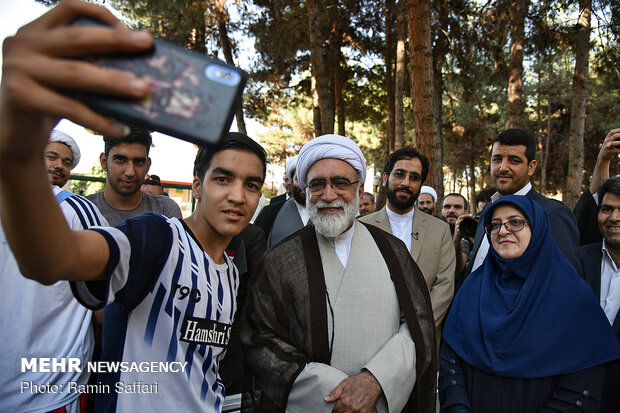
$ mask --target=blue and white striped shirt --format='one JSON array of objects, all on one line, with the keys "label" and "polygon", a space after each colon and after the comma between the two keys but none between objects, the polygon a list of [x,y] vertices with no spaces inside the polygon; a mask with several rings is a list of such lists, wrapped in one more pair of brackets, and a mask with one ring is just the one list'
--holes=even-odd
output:
[{"label": "blue and white striped shirt", "polygon": [[[225,264],[217,264],[209,257],[186,225],[176,218],[169,219],[157,214],[146,214],[122,222],[116,227],[95,229],[105,237],[110,248],[110,258],[107,281],[96,283],[74,283],[74,292],[80,301],[91,308],[100,308],[112,302],[122,304],[113,311],[105,311],[102,361],[145,361],[186,362],[184,372],[152,373],[133,371],[108,375],[99,381],[110,385],[110,391],[98,395],[97,411],[199,411],[220,412],[225,394],[218,372],[220,362],[224,356],[236,309],[236,297],[239,281],[239,273],[227,255]],[[134,394],[119,390],[118,383],[124,386],[140,383],[150,385],[157,383],[157,393]]]}]

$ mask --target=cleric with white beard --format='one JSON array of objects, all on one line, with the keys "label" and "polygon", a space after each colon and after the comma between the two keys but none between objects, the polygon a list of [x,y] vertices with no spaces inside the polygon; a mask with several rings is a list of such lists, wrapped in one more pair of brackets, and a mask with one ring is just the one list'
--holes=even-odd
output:
[{"label": "cleric with white beard", "polygon": [[242,334],[248,360],[260,391],[260,406],[271,405],[278,411],[324,412],[375,409],[379,412],[431,412],[434,408],[434,399],[436,351],[433,318],[429,295],[422,275],[402,241],[373,226],[366,226],[355,219],[366,174],[364,155],[354,141],[338,135],[325,135],[309,141],[300,151],[297,166],[299,185],[306,190],[306,205],[312,223],[275,246],[264,256],[249,292],[245,327]]}]

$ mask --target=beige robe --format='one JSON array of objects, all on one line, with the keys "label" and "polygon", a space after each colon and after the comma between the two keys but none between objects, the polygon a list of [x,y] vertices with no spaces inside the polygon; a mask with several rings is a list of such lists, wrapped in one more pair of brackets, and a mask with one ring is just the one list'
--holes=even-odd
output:
[{"label": "beige robe", "polygon": [[322,412],[331,412],[335,403],[326,403],[322,400],[343,380],[350,376],[360,373],[363,368],[370,370],[384,390],[377,403],[378,412],[400,412],[406,403],[415,383],[415,348],[406,324],[400,315],[400,309],[395,289],[383,257],[367,229],[356,221],[347,267],[343,267],[332,247],[326,239],[317,235],[328,296],[328,338],[333,340],[330,365],[312,362],[307,364],[295,381],[290,391],[286,411],[303,413]]},{"label": "beige robe", "polygon": [[[429,289],[435,322],[438,330],[447,313],[454,295],[456,256],[451,233],[447,223],[423,212],[416,207],[413,220],[412,231],[411,255],[423,274]],[[391,225],[385,208],[361,218],[360,221],[374,225],[388,233],[392,233]]]}]

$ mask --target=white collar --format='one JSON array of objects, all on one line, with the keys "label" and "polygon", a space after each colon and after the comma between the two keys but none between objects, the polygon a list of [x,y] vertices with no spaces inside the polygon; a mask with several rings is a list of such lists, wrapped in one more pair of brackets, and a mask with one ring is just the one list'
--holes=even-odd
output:
[{"label": "white collar", "polygon": [[612,268],[614,272],[618,271],[618,267],[615,262],[608,250],[606,243],[606,241],[603,237],[602,249],[603,255],[603,259],[607,259]]},{"label": "white collar", "polygon": [[342,264],[346,268],[347,264],[353,237],[355,229],[356,221],[355,219],[350,228],[336,237],[324,237],[329,243],[331,245]]},{"label": "white collar", "polygon": [[[513,194],[514,195],[525,195],[532,189],[532,185],[529,181],[525,186],[518,191]],[[495,202],[495,201],[503,196],[503,195],[498,192],[497,192],[491,196],[491,202]]]},{"label": "white collar", "polygon": [[411,209],[412,210],[408,212],[403,214],[400,214],[392,210],[387,206],[386,207],[386,212],[391,222],[392,220],[401,222],[404,221],[409,221],[413,218],[415,210],[415,207]]}]

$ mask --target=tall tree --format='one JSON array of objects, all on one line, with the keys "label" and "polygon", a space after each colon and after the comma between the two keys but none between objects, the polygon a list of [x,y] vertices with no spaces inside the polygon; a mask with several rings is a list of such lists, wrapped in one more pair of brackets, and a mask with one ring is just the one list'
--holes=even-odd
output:
[{"label": "tall tree", "polygon": [[576,55],[572,89],[572,99],[570,125],[569,142],[568,174],[564,202],[572,208],[576,203],[582,191],[584,159],[584,138],[586,107],[587,86],[588,74],[591,13],[592,9],[591,0],[579,0],[579,15],[576,39]]},{"label": "tall tree", "polygon": [[395,0],[386,0],[385,15],[385,63],[385,86],[387,98],[387,121],[385,147],[385,153],[389,154],[394,151],[395,119],[395,105],[393,73],[394,49],[394,35],[393,35]]},{"label": "tall tree", "polygon": [[[324,52],[324,39],[322,31],[322,20],[324,19],[323,6],[323,2],[319,0],[306,0],[306,6],[308,14],[308,27],[311,56],[311,68],[314,81],[314,89],[318,103],[313,100],[313,104],[318,104],[319,108],[321,129],[314,132],[318,135],[333,133],[334,129],[334,111],[330,92],[328,74]],[[315,128],[318,123],[315,120]]]},{"label": "tall tree", "polygon": [[[235,47],[234,42],[229,36],[229,28],[230,20],[225,4],[225,0],[183,0],[171,2],[158,0],[112,0],[111,4],[130,20],[135,27],[149,31],[157,36],[186,48],[203,53],[210,53],[217,57],[217,50],[221,48],[226,63],[234,64]],[[239,132],[246,133],[243,110],[241,106],[236,109],[235,116]],[[211,44],[207,44],[212,38]]]},{"label": "tall tree", "polygon": [[[431,15],[430,2],[421,0],[408,0],[408,22],[410,50],[410,63],[411,95],[418,148],[423,154],[435,154],[436,136],[440,135],[440,129],[434,112],[433,95],[433,76],[431,30]],[[441,160],[430,156],[429,174],[427,180],[428,185],[435,187],[443,184]]]},{"label": "tall tree", "polygon": [[397,35],[395,83],[394,92],[394,97],[395,101],[394,108],[395,131],[394,140],[394,149],[401,149],[404,145],[404,102],[403,102],[405,83],[406,71],[406,51],[407,29],[407,13],[406,0],[399,0],[397,6],[397,13],[396,17],[397,25]]},{"label": "tall tree", "polygon": [[331,89],[333,96],[333,103],[335,114],[337,121],[337,133],[343,136],[347,135],[345,123],[346,118],[345,109],[344,89],[345,75],[344,69],[345,63],[342,53],[343,39],[343,23],[340,14],[338,0],[329,0],[328,13],[330,25],[330,29],[328,47],[328,66],[331,73]]},{"label": "tall tree", "polygon": [[510,58],[510,74],[508,86],[507,103],[506,111],[507,115],[506,128],[514,128],[523,126],[524,103],[523,94],[523,62],[525,38],[525,18],[528,10],[529,0],[513,0],[510,6],[510,15],[512,26],[511,35]]},{"label": "tall tree", "polygon": [[[442,69],[449,49],[448,33],[449,27],[449,12],[447,0],[434,0],[433,3],[437,18],[434,21],[432,32],[434,41],[433,52],[433,89],[434,95],[433,102],[435,106],[434,111],[436,118],[435,122],[439,125],[441,131],[443,108],[442,109],[443,81]],[[443,166],[443,138],[442,133],[436,137],[435,148],[435,153],[431,156]],[[444,198],[443,184],[435,188],[438,194],[439,200]],[[471,182],[476,182],[472,178]]]},{"label": "tall tree", "polygon": [[[230,38],[228,34],[228,29],[229,15],[225,5],[225,0],[214,0],[214,8],[218,34],[219,38],[219,42],[226,61],[228,63],[234,65],[235,63],[233,56],[233,46]],[[239,105],[235,113],[235,117],[238,131],[242,133],[247,134],[242,105]]]}]

